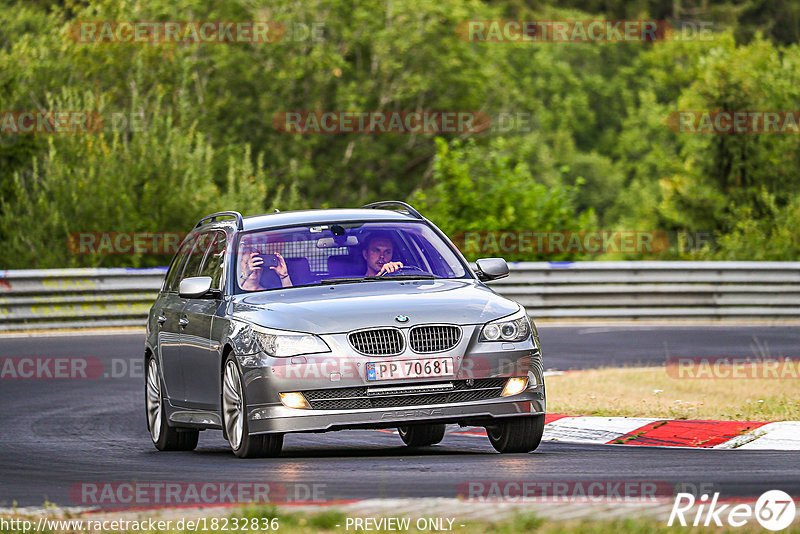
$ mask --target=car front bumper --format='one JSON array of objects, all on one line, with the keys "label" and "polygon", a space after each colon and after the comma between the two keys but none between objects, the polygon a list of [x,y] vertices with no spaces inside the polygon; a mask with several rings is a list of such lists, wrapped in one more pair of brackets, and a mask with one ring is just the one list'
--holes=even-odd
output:
[{"label": "car front bumper", "polygon": [[[481,426],[497,418],[542,414],[545,410],[545,393],[541,355],[532,338],[520,343],[478,343],[479,325],[463,326],[464,335],[460,343],[449,351],[438,353],[430,357],[453,357],[456,371],[452,378],[432,378],[413,380],[389,380],[378,383],[366,381],[364,375],[367,362],[381,359],[357,354],[349,345],[345,334],[321,336],[331,348],[331,353],[290,358],[266,358],[261,366],[245,365],[253,361],[241,361],[248,408],[248,425],[251,434],[265,433],[318,432],[351,428],[384,428],[423,422],[442,422]],[[528,373],[529,387],[519,394],[506,397],[497,396],[435,403],[401,403],[391,406],[344,406],[332,408],[330,404],[317,405],[310,409],[289,408],[280,403],[279,392],[306,392],[310,390],[341,391],[336,388],[411,386],[446,381],[501,379]],[[404,355],[385,359],[385,361],[421,356],[408,353]]]},{"label": "car front bumper", "polygon": [[252,406],[248,414],[248,424],[251,434],[303,432],[320,432],[336,430],[360,428],[384,428],[410,424],[428,422],[455,423],[472,426],[483,426],[499,418],[543,414],[545,410],[544,386],[537,386],[517,395],[482,401],[453,404],[433,404],[416,406],[375,409],[339,410],[293,409],[278,405]]}]

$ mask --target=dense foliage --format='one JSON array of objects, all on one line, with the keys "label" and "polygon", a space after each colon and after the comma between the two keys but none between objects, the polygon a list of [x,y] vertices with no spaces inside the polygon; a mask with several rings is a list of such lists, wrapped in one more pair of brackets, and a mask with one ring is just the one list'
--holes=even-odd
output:
[{"label": "dense foliage", "polygon": [[[150,255],[73,254],[67,238],[79,232],[185,232],[205,213],[232,208],[247,214],[293,208],[355,206],[374,200],[398,199],[412,202],[451,235],[470,230],[530,230],[538,232],[637,231],[664,232],[671,238],[669,249],[656,253],[611,254],[512,252],[504,255],[513,260],[626,258],[796,260],[800,252],[796,229],[800,224],[800,134],[737,134],[677,133],[667,119],[676,110],[800,110],[800,8],[788,0],[734,1],[710,8],[707,2],[540,1],[424,0],[364,2],[353,0],[149,0],[42,0],[0,3],[0,110],[92,110],[105,118],[101,131],[75,134],[0,133],[0,268],[164,265],[166,257]],[[468,110],[498,116],[524,117],[509,128],[470,133],[282,133],[272,123],[276,114],[292,110]],[[677,30],[670,40],[652,43],[516,43],[464,42],[455,31],[461,21],[511,18],[532,20],[649,18],[669,20]],[[72,26],[76,21],[277,20],[288,30],[279,43],[196,44],[76,43]],[[678,236],[712,235],[701,247]]]}]

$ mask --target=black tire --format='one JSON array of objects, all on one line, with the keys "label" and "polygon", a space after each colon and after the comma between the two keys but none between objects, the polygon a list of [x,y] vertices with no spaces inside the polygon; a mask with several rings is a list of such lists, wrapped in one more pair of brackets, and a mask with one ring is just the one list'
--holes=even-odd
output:
[{"label": "black tire", "polygon": [[[199,430],[191,429],[180,429],[168,426],[164,406],[163,385],[158,368],[158,362],[155,356],[148,358],[145,385],[145,402],[147,426],[154,445],[159,451],[190,451],[195,449],[198,443],[199,435]],[[158,414],[155,418],[151,410],[156,407],[152,404],[158,398]]]},{"label": "black tire", "polygon": [[[223,432],[235,455],[240,458],[276,457],[280,454],[283,443],[283,434],[270,434],[250,435],[248,426],[246,392],[242,386],[241,373],[234,355],[229,355],[222,370],[222,396],[221,407],[223,426]],[[240,400],[238,409],[236,409],[232,394],[238,395]],[[238,411],[238,419],[233,418]],[[242,425],[237,429],[233,428],[237,425]],[[230,376],[225,375],[230,372]]]},{"label": "black tire", "polygon": [[433,445],[441,442],[445,434],[446,424],[431,423],[433,424],[425,424],[404,426],[398,427],[398,431],[401,438],[408,447],[417,447]]},{"label": "black tire", "polygon": [[544,414],[533,416],[507,418],[496,424],[486,427],[488,437],[493,447],[500,453],[526,453],[535,450],[540,444],[544,430],[545,418]]},{"label": "black tire", "polygon": [[281,451],[283,442],[283,434],[263,434],[261,435],[250,435],[244,440],[239,450],[234,450],[234,454],[240,458],[256,458],[275,457],[279,455]]}]

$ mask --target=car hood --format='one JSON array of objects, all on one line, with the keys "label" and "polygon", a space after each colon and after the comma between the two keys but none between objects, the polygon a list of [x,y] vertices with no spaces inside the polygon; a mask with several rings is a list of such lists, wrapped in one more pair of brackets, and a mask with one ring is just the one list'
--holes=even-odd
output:
[{"label": "car hood", "polygon": [[[480,324],[512,314],[520,308],[518,304],[497,294],[474,280],[390,280],[321,286],[291,288],[236,296],[230,303],[229,314],[235,318],[266,327],[296,331],[326,334],[347,332],[357,329],[391,325],[396,326],[410,326],[429,323]],[[402,323],[395,319],[400,315],[408,317],[408,321]]]}]

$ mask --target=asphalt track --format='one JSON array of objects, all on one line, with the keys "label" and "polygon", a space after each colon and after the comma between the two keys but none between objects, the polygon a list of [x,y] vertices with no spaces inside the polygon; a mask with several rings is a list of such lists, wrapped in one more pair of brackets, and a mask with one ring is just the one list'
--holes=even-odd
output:
[{"label": "asphalt track", "polygon": [[[217,430],[202,433],[197,451],[190,453],[160,453],[153,448],[145,427],[142,372],[119,367],[114,371],[121,376],[82,380],[0,379],[0,507],[40,505],[47,501],[62,505],[85,505],[69,492],[82,482],[275,482],[299,492],[306,491],[299,484],[320,484],[317,495],[333,501],[381,497],[455,497],[468,480],[552,481],[617,481],[662,482],[721,493],[722,498],[755,497],[768,489],[781,489],[795,496],[800,495],[800,452],[691,449],[589,445],[546,442],[534,453],[525,455],[497,455],[485,438],[449,434],[441,444],[427,449],[406,449],[396,434],[377,431],[351,431],[287,436],[281,457],[270,459],[236,460]],[[546,368],[560,370],[623,365],[656,365],[676,356],[800,356],[800,328],[787,326],[773,327],[566,327],[540,326]],[[81,356],[98,358],[110,367],[110,362],[140,361],[144,334],[0,337],[0,356]]]}]

